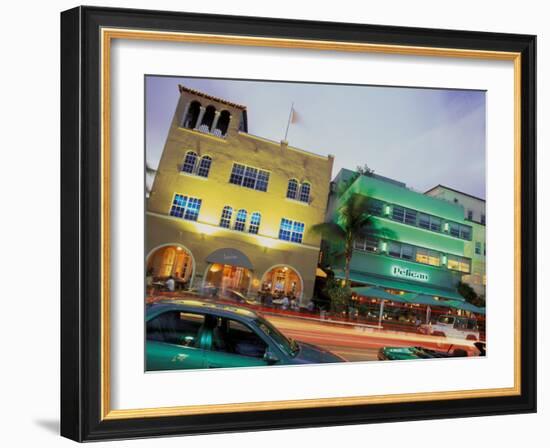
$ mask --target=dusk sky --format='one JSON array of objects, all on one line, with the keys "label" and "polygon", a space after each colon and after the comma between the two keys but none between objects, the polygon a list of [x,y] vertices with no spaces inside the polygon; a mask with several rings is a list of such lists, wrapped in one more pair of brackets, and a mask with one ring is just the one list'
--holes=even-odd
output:
[{"label": "dusk sky", "polygon": [[298,118],[297,123],[291,124],[288,136],[289,145],[323,155],[334,154],[333,178],[341,168],[353,169],[366,164],[378,174],[404,182],[410,187],[423,192],[439,183],[485,199],[485,170],[486,118],[485,91],[475,91],[323,84],[315,84],[148,76],[146,80],[146,157],[149,165],[157,167],[179,96],[178,83],[248,107],[248,133],[276,141],[283,140],[292,101]]}]

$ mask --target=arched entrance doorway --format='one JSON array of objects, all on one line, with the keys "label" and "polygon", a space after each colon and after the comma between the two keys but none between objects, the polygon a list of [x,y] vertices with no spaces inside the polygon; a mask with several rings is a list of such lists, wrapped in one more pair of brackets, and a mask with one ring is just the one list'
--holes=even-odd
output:
[{"label": "arched entrance doorway", "polygon": [[216,250],[206,257],[206,261],[210,263],[207,269],[204,279],[204,286],[207,288],[216,288],[223,294],[229,290],[237,291],[247,295],[250,284],[251,276],[251,272],[253,268],[252,264],[247,256],[239,250],[230,248],[225,248]]},{"label": "arched entrance doorway", "polygon": [[299,273],[293,267],[286,265],[277,265],[266,271],[262,278],[262,291],[267,291],[274,295],[282,295],[282,294],[299,299],[301,298],[303,291],[303,282]]},{"label": "arched entrance doorway", "polygon": [[172,276],[180,286],[187,287],[191,284],[194,271],[194,261],[191,252],[183,246],[174,244],[162,246],[155,249],[150,253],[147,259],[147,275],[152,277],[156,280],[164,280]]}]

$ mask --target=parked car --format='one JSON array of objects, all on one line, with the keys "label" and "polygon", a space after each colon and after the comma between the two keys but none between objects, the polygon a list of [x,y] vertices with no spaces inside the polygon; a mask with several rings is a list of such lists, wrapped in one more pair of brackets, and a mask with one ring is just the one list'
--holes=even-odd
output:
[{"label": "parked car", "polygon": [[328,351],[313,345],[295,341],[285,336],[263,317],[247,309],[234,305],[229,305],[204,301],[183,299],[152,304],[146,308],[146,370],[166,370],[235,367],[341,362],[345,360]]},{"label": "parked car", "polygon": [[423,334],[470,340],[477,341],[479,340],[479,332],[476,319],[450,315],[441,315],[434,324],[423,324],[418,327],[418,331]]},{"label": "parked car", "polygon": [[462,348],[455,348],[451,346],[448,351],[441,351],[433,350],[421,347],[383,347],[378,350],[378,360],[401,360],[426,359],[460,357],[464,357],[468,356],[468,352]]}]

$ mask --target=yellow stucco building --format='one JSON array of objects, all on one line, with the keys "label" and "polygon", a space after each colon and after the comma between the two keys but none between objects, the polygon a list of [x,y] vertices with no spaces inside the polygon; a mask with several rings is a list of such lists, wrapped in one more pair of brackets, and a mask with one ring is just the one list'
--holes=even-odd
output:
[{"label": "yellow stucco building", "polygon": [[184,287],[203,288],[215,287],[221,291],[236,290],[252,296],[261,289],[293,295],[305,306],[312,297],[321,238],[309,232],[311,226],[324,220],[334,157],[320,155],[288,146],[287,142],[276,142],[248,134],[246,107],[180,85],[178,103],[147,203],[146,226],[146,242],[147,270],[155,277],[175,277]]}]

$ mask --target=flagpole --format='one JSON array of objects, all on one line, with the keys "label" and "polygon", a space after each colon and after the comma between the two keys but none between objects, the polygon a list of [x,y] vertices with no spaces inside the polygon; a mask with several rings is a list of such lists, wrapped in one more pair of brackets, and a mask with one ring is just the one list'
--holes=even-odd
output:
[{"label": "flagpole", "polygon": [[284,141],[287,141],[288,131],[289,131],[289,127],[291,120],[293,112],[293,108],[294,102],[292,102],[289,115],[287,124],[286,128]]}]

